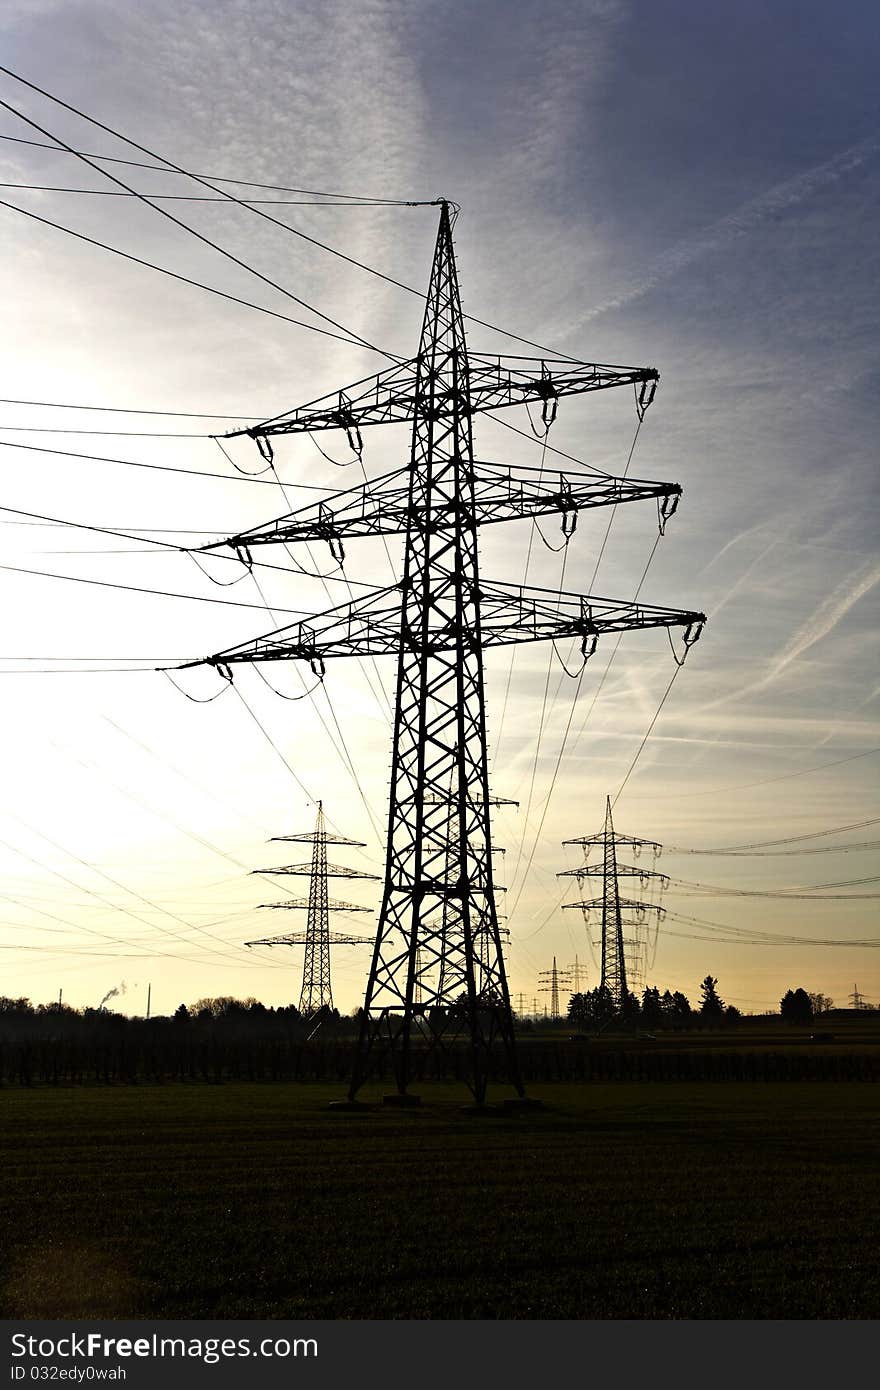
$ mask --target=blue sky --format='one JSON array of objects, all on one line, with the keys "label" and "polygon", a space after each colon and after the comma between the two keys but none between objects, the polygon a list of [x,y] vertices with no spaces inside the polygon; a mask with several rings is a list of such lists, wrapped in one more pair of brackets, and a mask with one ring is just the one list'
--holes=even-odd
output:
[{"label": "blue sky", "polygon": [[[872,6],[808,4],[474,3],[29,3],[5,5],[0,22],[8,67],[190,170],[302,187],[460,202],[456,239],[465,311],[586,360],[656,365],[662,382],[633,454],[632,476],[680,481],[685,495],[650,568],[641,597],[710,616],[615,806],[623,831],[699,849],[815,833],[877,816],[876,459],[880,117],[876,104],[877,22]],[[6,572],[2,806],[4,992],[90,1003],[124,978],[132,1009],[151,980],[158,1009],[206,994],[246,991],[276,1003],[298,995],[298,956],[242,954],[241,940],[290,925],[291,915],[253,912],[267,891],[245,871],[271,861],[265,837],[309,825],[314,809],[235,694],[193,705],[157,675],[23,675],[24,657],[186,657],[224,648],[273,626],[259,611],[115,592]],[[382,359],[160,277],[0,207],[6,398],[268,416],[379,368]],[[571,715],[573,684],[553,663],[540,745],[535,737],[552,652],[520,648],[502,721],[509,653],[488,660],[488,700],[496,790],[522,803],[498,816],[509,890],[512,990],[529,998],[553,955],[593,964],[579,914],[561,911],[556,872],[574,863],[560,841],[599,829],[606,795],[618,793],[674,668],[661,634],[637,634],[623,642],[594,701],[611,649],[598,648]],[[225,535],[286,510],[276,488],[199,479],[2,448],[4,505],[100,525],[187,528]],[[306,788],[377,862],[386,808],[390,724],[359,671],[338,666],[316,702],[284,703],[246,671],[240,689]],[[180,203],[184,220],[371,341],[408,354],[417,343],[420,301],[232,208]],[[670,920],[649,978],[692,995],[708,970],[741,1008],[759,1008],[798,983],[843,1000],[854,984],[876,1001],[880,983],[872,949],[730,944]],[[134,200],[8,189],[0,196],[69,227],[296,317],[311,317]],[[44,552],[124,548],[124,543],[6,522],[9,564],[260,604],[252,585],[217,589],[183,556]],[[422,290],[436,229],[434,209],[281,208],[294,225]],[[821,889],[823,900],[700,895],[672,886],[667,906],[723,925],[818,939],[870,937],[876,902]],[[811,855],[696,859],[668,851],[661,864],[676,879],[771,891],[833,881],[868,894],[875,855],[856,849]],[[615,392],[563,402],[550,440],[587,463],[622,472],[636,427],[631,398]],[[209,440],[0,433],[0,439],[230,473]],[[655,540],[653,510],[640,504],[617,514],[592,591],[630,598]],[[68,156],[0,140],[2,181],[96,188],[110,185]],[[0,97],[78,149],[131,157],[113,138],[1,76]],[[1,405],[5,427],[176,429],[181,422]],[[278,452],[284,482],[338,487],[355,481],[300,439]],[[521,579],[529,523],[488,530],[482,548],[485,575]],[[565,588],[588,588],[608,517],[584,515],[565,559]],[[320,582],[271,573],[264,590],[275,605],[317,611],[329,602]],[[478,422],[478,457],[536,463],[537,448],[490,421]],[[405,459],[405,431],[370,434],[364,463],[374,475]],[[387,583],[385,551],[368,540],[349,546],[349,577]],[[363,962],[340,953],[334,969],[339,1004],[353,1008],[362,990]],[[529,582],[557,585],[563,558],[535,542]],[[180,176],[116,169],[144,192],[185,192]],[[359,776],[369,813],[321,720],[333,727],[328,694]],[[474,326],[474,349],[530,351]],[[871,828],[798,844],[819,849],[871,839]],[[44,139],[3,111],[0,134]],[[274,669],[279,688],[299,691],[296,672]],[[572,727],[558,776],[553,773],[569,715]]]}]

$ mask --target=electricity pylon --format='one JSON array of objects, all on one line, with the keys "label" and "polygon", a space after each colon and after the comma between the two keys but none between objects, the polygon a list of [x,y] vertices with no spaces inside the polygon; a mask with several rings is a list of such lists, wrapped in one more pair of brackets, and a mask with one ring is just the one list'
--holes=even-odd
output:
[{"label": "electricity pylon", "polygon": [[582,992],[582,980],[585,985],[587,976],[586,967],[580,964],[578,955],[576,954],[572,966],[568,967],[572,978],[571,980],[573,992],[577,994]]},{"label": "electricity pylon", "polygon": [[478,570],[477,531],[484,524],[561,512],[563,533],[570,537],[581,509],[655,498],[662,526],[678,505],[680,485],[601,477],[475,462],[472,429],[476,414],[534,402],[548,431],[563,395],[632,386],[640,415],[652,401],[659,375],[655,369],[468,353],[452,238],[451,204],[443,199],[418,354],[372,377],[245,430],[266,460],[273,459],[273,440],[296,433],[343,428],[358,455],[366,426],[406,421],[413,425],[408,466],[210,546],[229,544],[247,565],[254,545],[324,539],[341,562],[346,537],[405,533],[402,581],[204,659],[230,680],[232,663],[303,660],[323,679],[328,659],[396,654],[397,678],[384,891],[349,1094],[352,1101],[369,1074],[374,1046],[385,1039],[394,1064],[398,1100],[406,1101],[414,1069],[427,1052],[466,1036],[470,1087],[478,1105],[485,1099],[491,1052],[500,1043],[510,1084],[523,1097],[496,906],[491,848],[483,654],[488,646],[578,637],[586,660],[601,633],[683,625],[686,646],[698,638],[703,614],[483,580]]},{"label": "electricity pylon", "polygon": [[539,979],[545,983],[539,984],[539,992],[547,992],[551,993],[550,1014],[553,1019],[558,1019],[560,1015],[559,993],[560,984],[565,988],[569,988],[571,984],[571,976],[569,970],[558,970],[556,958],[554,955],[551,970],[539,972]]},{"label": "electricity pylon", "polygon": [[[600,987],[607,989],[617,1011],[624,1009],[630,987],[634,984],[633,975],[641,970],[638,929],[649,913],[655,913],[658,923],[665,914],[659,905],[620,897],[619,877],[637,877],[644,888],[653,882],[660,888],[669,885],[667,876],[643,867],[619,863],[616,849],[620,845],[631,845],[636,857],[645,849],[652,850],[655,860],[662,848],[658,843],[614,832],[610,796],[606,802],[606,816],[603,830],[594,835],[568,840],[562,844],[583,846],[586,855],[592,846],[601,845],[603,853],[602,866],[585,865],[558,873],[556,877],[575,877],[582,892],[585,878],[601,876],[603,881],[603,896],[563,905],[565,909],[580,909],[588,921],[590,911],[601,910],[601,970]],[[624,941],[623,926],[635,926],[636,937]],[[631,946],[629,980],[625,948],[626,944]]]},{"label": "electricity pylon", "polygon": [[309,876],[309,898],[294,898],[271,904],[259,904],[261,908],[308,911],[305,933],[291,933],[244,942],[246,946],[305,945],[304,965],[299,1011],[306,1018],[333,1007],[330,964],[330,945],[372,944],[372,938],[330,932],[329,915],[331,911],[368,912],[370,908],[330,898],[328,892],[328,876],[377,880],[377,875],[328,863],[326,844],[360,846],[362,842],[327,833],[322,804],[319,800],[315,831],[292,835],[272,837],[272,841],[312,843],[311,862],[251,871],[259,874]]}]

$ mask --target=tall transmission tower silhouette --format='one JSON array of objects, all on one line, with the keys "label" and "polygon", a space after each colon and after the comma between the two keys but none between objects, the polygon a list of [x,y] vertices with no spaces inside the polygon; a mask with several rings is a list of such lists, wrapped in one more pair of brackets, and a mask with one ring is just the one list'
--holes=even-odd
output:
[{"label": "tall transmission tower silhouette", "polygon": [[251,872],[274,875],[309,876],[309,896],[303,899],[291,898],[278,903],[258,905],[273,910],[307,910],[305,933],[291,933],[248,941],[244,945],[265,947],[305,945],[305,952],[299,1011],[306,1019],[333,1008],[330,962],[330,945],[372,945],[373,938],[340,933],[331,934],[329,922],[331,911],[370,912],[371,908],[329,898],[328,877],[377,880],[376,875],[334,864],[328,864],[327,845],[362,846],[360,842],[327,832],[322,802],[318,801],[315,831],[271,838],[273,842],[312,843],[311,861]]},{"label": "tall transmission tower silhouette", "polygon": [[[629,992],[642,983],[644,944],[640,931],[649,914],[653,914],[656,926],[665,914],[663,908],[655,903],[620,896],[619,877],[638,878],[642,888],[654,885],[660,889],[668,885],[668,876],[641,866],[620,863],[617,856],[618,845],[629,845],[637,858],[645,850],[652,851],[655,860],[663,847],[656,842],[617,833],[614,829],[610,797],[606,801],[606,814],[603,830],[594,835],[567,840],[563,844],[581,846],[585,852],[585,862],[592,847],[600,846],[602,851],[602,865],[585,864],[574,869],[562,871],[556,877],[575,877],[582,892],[585,879],[602,876],[602,898],[591,898],[564,905],[564,909],[580,909],[589,923],[590,913],[601,912],[601,968],[600,987],[608,990],[617,1011],[624,1009]],[[633,936],[624,939],[624,926],[633,929]],[[630,946],[630,966],[628,970],[626,948]]]},{"label": "tall transmission tower silhouette", "polygon": [[396,654],[397,677],[384,890],[349,1094],[351,1101],[370,1074],[373,1049],[384,1043],[393,1060],[399,1101],[406,1102],[414,1073],[429,1052],[464,1041],[468,1056],[468,1083],[478,1105],[485,1099],[491,1055],[501,1047],[509,1083],[523,1097],[496,905],[491,846],[483,654],[485,647],[578,637],[586,660],[602,633],[683,626],[686,647],[700,635],[703,614],[486,580],[479,574],[477,536],[480,525],[561,512],[563,532],[569,538],[581,509],[654,498],[662,526],[678,504],[681,486],[475,461],[472,432],[476,414],[529,403],[539,408],[546,433],[562,396],[624,386],[633,387],[640,415],[652,401],[659,373],[654,369],[470,353],[466,344],[452,234],[457,208],[443,199],[418,353],[370,378],[229,436],[248,435],[271,463],[274,440],[292,434],[342,428],[359,455],[366,426],[407,421],[413,426],[408,466],[203,548],[230,545],[246,564],[255,545],[323,539],[341,563],[347,537],[405,534],[403,573],[400,582],[204,659],[230,681],[232,663],[300,659],[323,679],[328,659]]},{"label": "tall transmission tower silhouette", "polygon": [[550,1016],[554,1019],[560,1018],[560,1000],[559,996],[560,984],[564,988],[569,988],[571,984],[571,975],[569,971],[558,969],[555,955],[553,956],[552,970],[539,972],[539,979],[543,982],[539,986],[539,992],[549,992],[551,996],[550,1005]]}]

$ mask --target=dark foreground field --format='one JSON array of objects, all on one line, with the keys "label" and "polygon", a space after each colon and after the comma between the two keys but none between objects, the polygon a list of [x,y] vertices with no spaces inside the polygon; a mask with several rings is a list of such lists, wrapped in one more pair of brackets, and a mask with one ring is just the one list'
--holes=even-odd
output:
[{"label": "dark foreground field", "polygon": [[880,1092],[874,1084],[718,1084],[534,1086],[547,1105],[544,1112],[476,1118],[463,1113],[459,1089],[424,1085],[421,1112],[338,1113],[325,1108],[341,1089],[299,1085],[193,1085],[0,1092],[0,1316],[14,1317],[592,1318],[867,1318],[880,1312],[878,1152]]}]

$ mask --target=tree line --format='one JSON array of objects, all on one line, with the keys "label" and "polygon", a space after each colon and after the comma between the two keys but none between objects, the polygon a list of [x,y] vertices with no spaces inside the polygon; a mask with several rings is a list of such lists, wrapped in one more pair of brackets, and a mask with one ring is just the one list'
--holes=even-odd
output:
[{"label": "tree line", "polygon": [[[741,1018],[740,1009],[725,1003],[718,993],[718,979],[708,974],[700,984],[700,1002],[695,1008],[683,993],[667,989],[661,994],[657,987],[647,986],[641,996],[627,992],[619,1009],[616,1005],[610,990],[603,986],[571,996],[567,1014],[569,1022],[585,1028],[603,1028],[615,1020],[642,1025],[646,1028],[679,1028],[709,1023],[735,1022]],[[780,1002],[779,1015],[791,1024],[809,1025],[814,1018],[831,1010],[834,1000],[822,993],[808,991],[800,987],[786,991]]]},{"label": "tree line", "polygon": [[661,994],[658,987],[648,985],[640,996],[627,990],[619,1009],[608,986],[599,986],[591,991],[574,994],[570,1000],[567,1016],[569,1021],[579,1026],[601,1028],[616,1020],[643,1025],[647,1028],[686,1027],[697,1022],[735,1022],[741,1018],[741,1012],[733,1005],[726,1005],[717,990],[718,979],[708,974],[701,983],[700,1003],[695,1009],[683,992],[666,990]]}]

